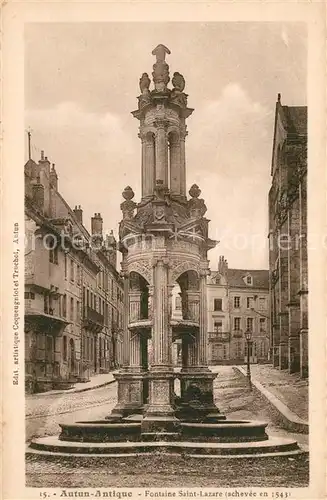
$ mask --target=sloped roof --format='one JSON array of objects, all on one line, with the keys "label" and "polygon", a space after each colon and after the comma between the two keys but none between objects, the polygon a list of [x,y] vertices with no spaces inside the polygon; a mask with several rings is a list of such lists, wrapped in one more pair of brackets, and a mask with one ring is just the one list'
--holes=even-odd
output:
[{"label": "sloped roof", "polygon": [[302,135],[307,135],[307,106],[282,106],[285,117],[287,121],[287,132]]},{"label": "sloped roof", "polygon": [[[255,270],[235,269],[229,268],[227,271],[227,282],[229,287],[240,287],[248,289],[254,288],[269,289],[269,270]],[[249,274],[252,278],[252,285],[248,285],[244,282],[244,278]],[[214,280],[218,272],[218,271],[211,273],[211,276]]]}]

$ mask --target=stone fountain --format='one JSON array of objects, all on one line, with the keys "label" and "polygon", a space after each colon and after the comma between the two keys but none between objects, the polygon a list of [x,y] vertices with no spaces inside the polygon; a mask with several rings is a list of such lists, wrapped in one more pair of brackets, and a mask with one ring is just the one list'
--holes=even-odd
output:
[{"label": "stone fountain", "polygon": [[[153,89],[147,72],[141,76],[137,110],[131,113],[140,122],[139,135],[142,146],[142,197],[139,203],[135,202],[132,187],[126,187],[122,194],[124,200],[121,204],[120,245],[125,304],[124,321],[123,368],[115,375],[118,385],[117,404],[105,420],[62,424],[60,436],[34,439],[29,448],[43,454],[103,455],[111,456],[161,452],[195,456],[212,455],[216,457],[295,454],[301,452],[295,440],[268,437],[266,433],[266,423],[253,421],[231,421],[221,414],[214,402],[213,381],[216,376],[208,367],[206,281],[209,271],[207,253],[217,244],[208,237],[208,221],[205,217],[206,207],[198,186],[194,184],[186,196],[186,166],[185,159],[186,119],[194,112],[187,104],[187,95],[184,91],[185,81],[181,73],[175,72],[172,79],[172,88],[167,88],[170,81],[169,67],[165,60],[170,51],[163,45],[158,45],[151,53],[157,57],[153,69]],[[179,338],[182,346],[182,366],[180,372],[174,371],[172,360],[172,343]],[[172,290],[177,283],[180,287],[182,314],[178,320],[172,316]],[[174,386],[176,377],[180,383],[180,397],[175,396]]]}]

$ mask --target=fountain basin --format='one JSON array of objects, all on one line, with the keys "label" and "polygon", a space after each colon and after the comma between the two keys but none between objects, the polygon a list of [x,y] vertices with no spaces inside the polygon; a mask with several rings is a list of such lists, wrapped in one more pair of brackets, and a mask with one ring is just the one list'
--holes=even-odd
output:
[{"label": "fountain basin", "polygon": [[141,436],[141,424],[137,422],[129,423],[122,422],[118,423],[111,423],[110,421],[100,420],[101,421],[85,422],[77,422],[73,424],[60,424],[61,430],[59,437],[59,441],[62,441],[96,443],[134,441],[138,441]]},{"label": "fountain basin", "polygon": [[207,442],[209,441],[226,442],[264,441],[268,439],[268,436],[265,431],[267,423],[255,421],[222,421],[213,424],[211,423],[181,423],[181,440]]}]

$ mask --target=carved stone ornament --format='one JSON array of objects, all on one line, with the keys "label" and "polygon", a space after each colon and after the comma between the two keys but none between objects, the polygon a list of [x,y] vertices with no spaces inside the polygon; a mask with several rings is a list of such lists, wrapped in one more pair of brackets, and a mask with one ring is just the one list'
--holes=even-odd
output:
[{"label": "carved stone ornament", "polygon": [[134,193],[131,187],[129,186],[127,186],[122,193],[122,195],[125,200],[129,200],[133,199],[134,195]]},{"label": "carved stone ornament", "polygon": [[139,274],[147,281],[149,285],[152,285],[152,271],[151,262],[148,260],[143,259],[143,260],[136,261],[134,262],[128,263],[128,273],[135,272]]},{"label": "carved stone ornament", "polygon": [[154,213],[154,220],[156,221],[160,221],[162,222],[166,220],[166,214],[165,205],[160,203],[160,204],[153,203]]},{"label": "carved stone ornament", "polygon": [[190,188],[189,193],[191,197],[191,198],[188,202],[188,204],[189,214],[191,218],[199,218],[203,217],[207,210],[207,208],[205,204],[203,199],[199,199],[198,197],[200,196],[201,192],[200,188],[195,184]]},{"label": "carved stone ornament", "polygon": [[134,197],[134,193],[131,187],[127,186],[124,190],[122,194],[122,195],[125,200],[120,206],[121,209],[123,213],[123,219],[132,219],[134,215],[134,211],[136,207],[136,203],[131,199]]},{"label": "carved stone ornament", "polygon": [[140,89],[142,94],[149,94],[149,89],[151,81],[147,73],[143,73],[140,79],[139,83]]},{"label": "carved stone ornament", "polygon": [[183,91],[185,87],[185,80],[183,76],[179,72],[175,72],[172,79],[172,84],[174,88],[175,89],[181,92],[183,92]]},{"label": "carved stone ornament", "polygon": [[170,281],[171,283],[175,283],[180,276],[185,272],[190,271],[195,271],[199,276],[199,266],[196,262],[184,260],[182,262],[178,260],[172,260],[170,264],[171,272]]}]

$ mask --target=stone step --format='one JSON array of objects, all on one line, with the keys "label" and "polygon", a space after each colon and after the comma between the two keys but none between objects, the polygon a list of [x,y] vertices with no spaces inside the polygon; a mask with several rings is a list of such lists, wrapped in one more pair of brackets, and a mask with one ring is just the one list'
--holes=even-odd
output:
[{"label": "stone step", "polygon": [[98,456],[138,455],[146,453],[174,454],[183,455],[202,456],[230,457],[247,455],[248,456],[261,456],[269,454],[283,455],[296,452],[301,452],[295,440],[276,437],[270,437],[267,441],[248,442],[226,443],[174,442],[143,442],[105,443],[93,443],[60,441],[57,437],[50,436],[33,440],[28,449],[28,453],[33,453],[34,450],[55,454],[56,456],[66,454],[77,456],[82,455],[88,455],[91,457]]}]

